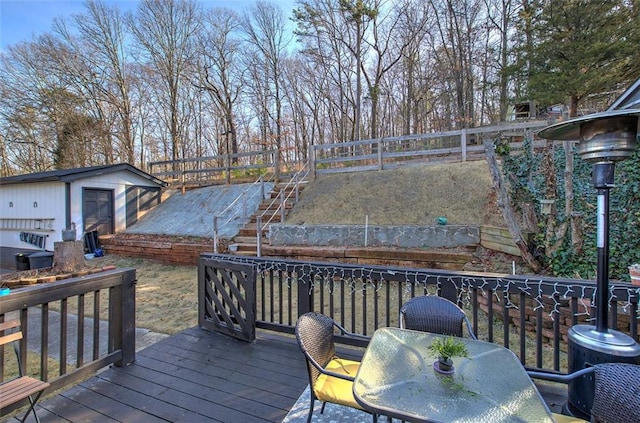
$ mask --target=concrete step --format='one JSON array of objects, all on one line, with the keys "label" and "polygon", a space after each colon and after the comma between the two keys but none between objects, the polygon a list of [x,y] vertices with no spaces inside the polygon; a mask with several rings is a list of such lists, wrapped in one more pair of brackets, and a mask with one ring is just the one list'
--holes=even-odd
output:
[{"label": "concrete step", "polygon": [[[250,237],[252,236],[237,236],[233,238],[234,243],[240,245],[245,244],[249,244],[256,245],[257,243],[257,238],[256,236]],[[268,239],[263,237],[263,243],[268,243]]]},{"label": "concrete step", "polygon": [[255,239],[257,235],[257,232],[256,225],[254,224],[239,229],[238,233],[234,239],[236,239],[239,237],[251,237]]}]

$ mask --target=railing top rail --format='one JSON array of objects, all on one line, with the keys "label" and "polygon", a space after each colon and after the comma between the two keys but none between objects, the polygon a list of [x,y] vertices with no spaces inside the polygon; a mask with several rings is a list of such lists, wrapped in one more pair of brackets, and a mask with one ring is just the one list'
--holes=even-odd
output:
[{"label": "railing top rail", "polygon": [[58,281],[54,284],[39,284],[22,288],[18,290],[12,291],[10,295],[2,297],[2,313],[6,313],[30,307],[33,307],[79,295],[97,291],[121,285],[123,282],[123,274],[134,272],[135,274],[135,269],[129,268],[121,268],[93,274],[91,278],[86,279],[80,278],[71,278]]},{"label": "railing top rail", "polygon": [[[275,269],[305,275],[337,275],[356,278],[367,277],[374,279],[432,284],[443,282],[450,282],[460,289],[473,288],[487,291],[494,290],[503,290],[513,293],[523,293],[531,295],[534,290],[542,294],[562,298],[581,298],[594,300],[597,288],[595,280],[581,280],[534,275],[517,275],[432,269],[392,267],[379,265],[369,265],[328,262],[320,262],[228,255],[221,255],[206,253],[201,256],[232,262],[250,263],[256,265],[262,270]],[[609,288],[611,300],[637,303],[640,297],[640,288],[625,282],[612,281]]]},{"label": "railing top rail", "polygon": [[[176,163],[184,163],[199,162],[203,161],[212,160],[226,159],[229,155],[227,154],[218,154],[220,155],[198,157],[194,158],[182,158],[174,160],[167,160],[150,162],[149,165],[151,167],[155,166],[171,164]],[[230,155],[230,158],[237,158],[264,155],[274,154],[277,150],[271,149],[272,150],[253,151],[234,153]]]},{"label": "railing top rail", "polygon": [[497,133],[511,130],[532,129],[542,128],[549,125],[549,121],[536,121],[518,122],[509,124],[497,125],[482,127],[468,128],[448,131],[406,135],[402,136],[387,137],[383,137],[372,139],[354,141],[350,141],[328,144],[313,145],[315,150],[323,150],[342,147],[349,147],[381,142],[404,141],[412,140],[429,139],[453,136],[461,136],[464,132],[468,135],[487,133]]},{"label": "railing top rail", "polygon": [[251,190],[260,184],[268,183],[272,180],[274,176],[270,175],[268,179],[264,181],[263,175],[261,175],[249,186],[244,188],[241,193],[218,214],[218,216],[224,216],[230,210],[236,211],[230,215],[219,227],[219,229],[230,223],[234,218],[238,216],[239,212],[239,208],[236,206],[247,192],[253,192],[248,198],[252,198],[262,191],[258,190]]}]

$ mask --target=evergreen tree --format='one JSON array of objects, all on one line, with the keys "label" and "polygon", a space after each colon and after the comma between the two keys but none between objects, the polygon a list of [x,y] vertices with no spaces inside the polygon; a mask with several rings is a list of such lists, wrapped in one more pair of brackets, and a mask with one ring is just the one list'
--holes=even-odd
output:
[{"label": "evergreen tree", "polygon": [[543,3],[539,14],[534,19],[534,35],[535,41],[530,52],[531,73],[529,82],[530,94],[539,104],[546,105],[561,103],[569,105],[569,116],[577,116],[578,108],[590,95],[622,90],[640,76],[637,47],[639,18],[636,11],[637,7],[623,0],[574,0],[558,1],[548,0]]}]

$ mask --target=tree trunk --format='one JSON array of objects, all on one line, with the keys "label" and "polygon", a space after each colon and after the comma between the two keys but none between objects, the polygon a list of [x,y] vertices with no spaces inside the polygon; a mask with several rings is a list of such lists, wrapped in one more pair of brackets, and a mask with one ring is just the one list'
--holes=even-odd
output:
[{"label": "tree trunk", "polygon": [[520,251],[523,259],[532,270],[537,273],[541,270],[541,266],[529,251],[528,246],[522,235],[521,231],[516,221],[514,212],[511,206],[510,198],[500,171],[495,153],[493,141],[489,140],[485,140],[484,144],[486,156],[494,187],[496,191],[498,199],[498,206],[502,213],[508,229],[511,234],[516,245]]},{"label": "tree trunk", "polygon": [[57,272],[70,273],[81,269],[85,267],[84,256],[84,243],[81,239],[80,241],[70,241],[54,242],[54,256],[53,261],[54,263],[53,270]]}]

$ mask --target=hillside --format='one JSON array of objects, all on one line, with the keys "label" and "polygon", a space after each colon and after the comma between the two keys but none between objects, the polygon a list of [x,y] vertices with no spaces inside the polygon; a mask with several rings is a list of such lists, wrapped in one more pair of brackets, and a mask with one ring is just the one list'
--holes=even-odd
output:
[{"label": "hillside", "polygon": [[300,200],[286,219],[287,224],[364,224],[367,219],[370,225],[432,225],[438,217],[444,216],[449,224],[469,224],[506,226],[496,204],[496,198],[486,161],[471,161],[468,162],[406,167],[390,170],[319,175],[302,193]]}]

